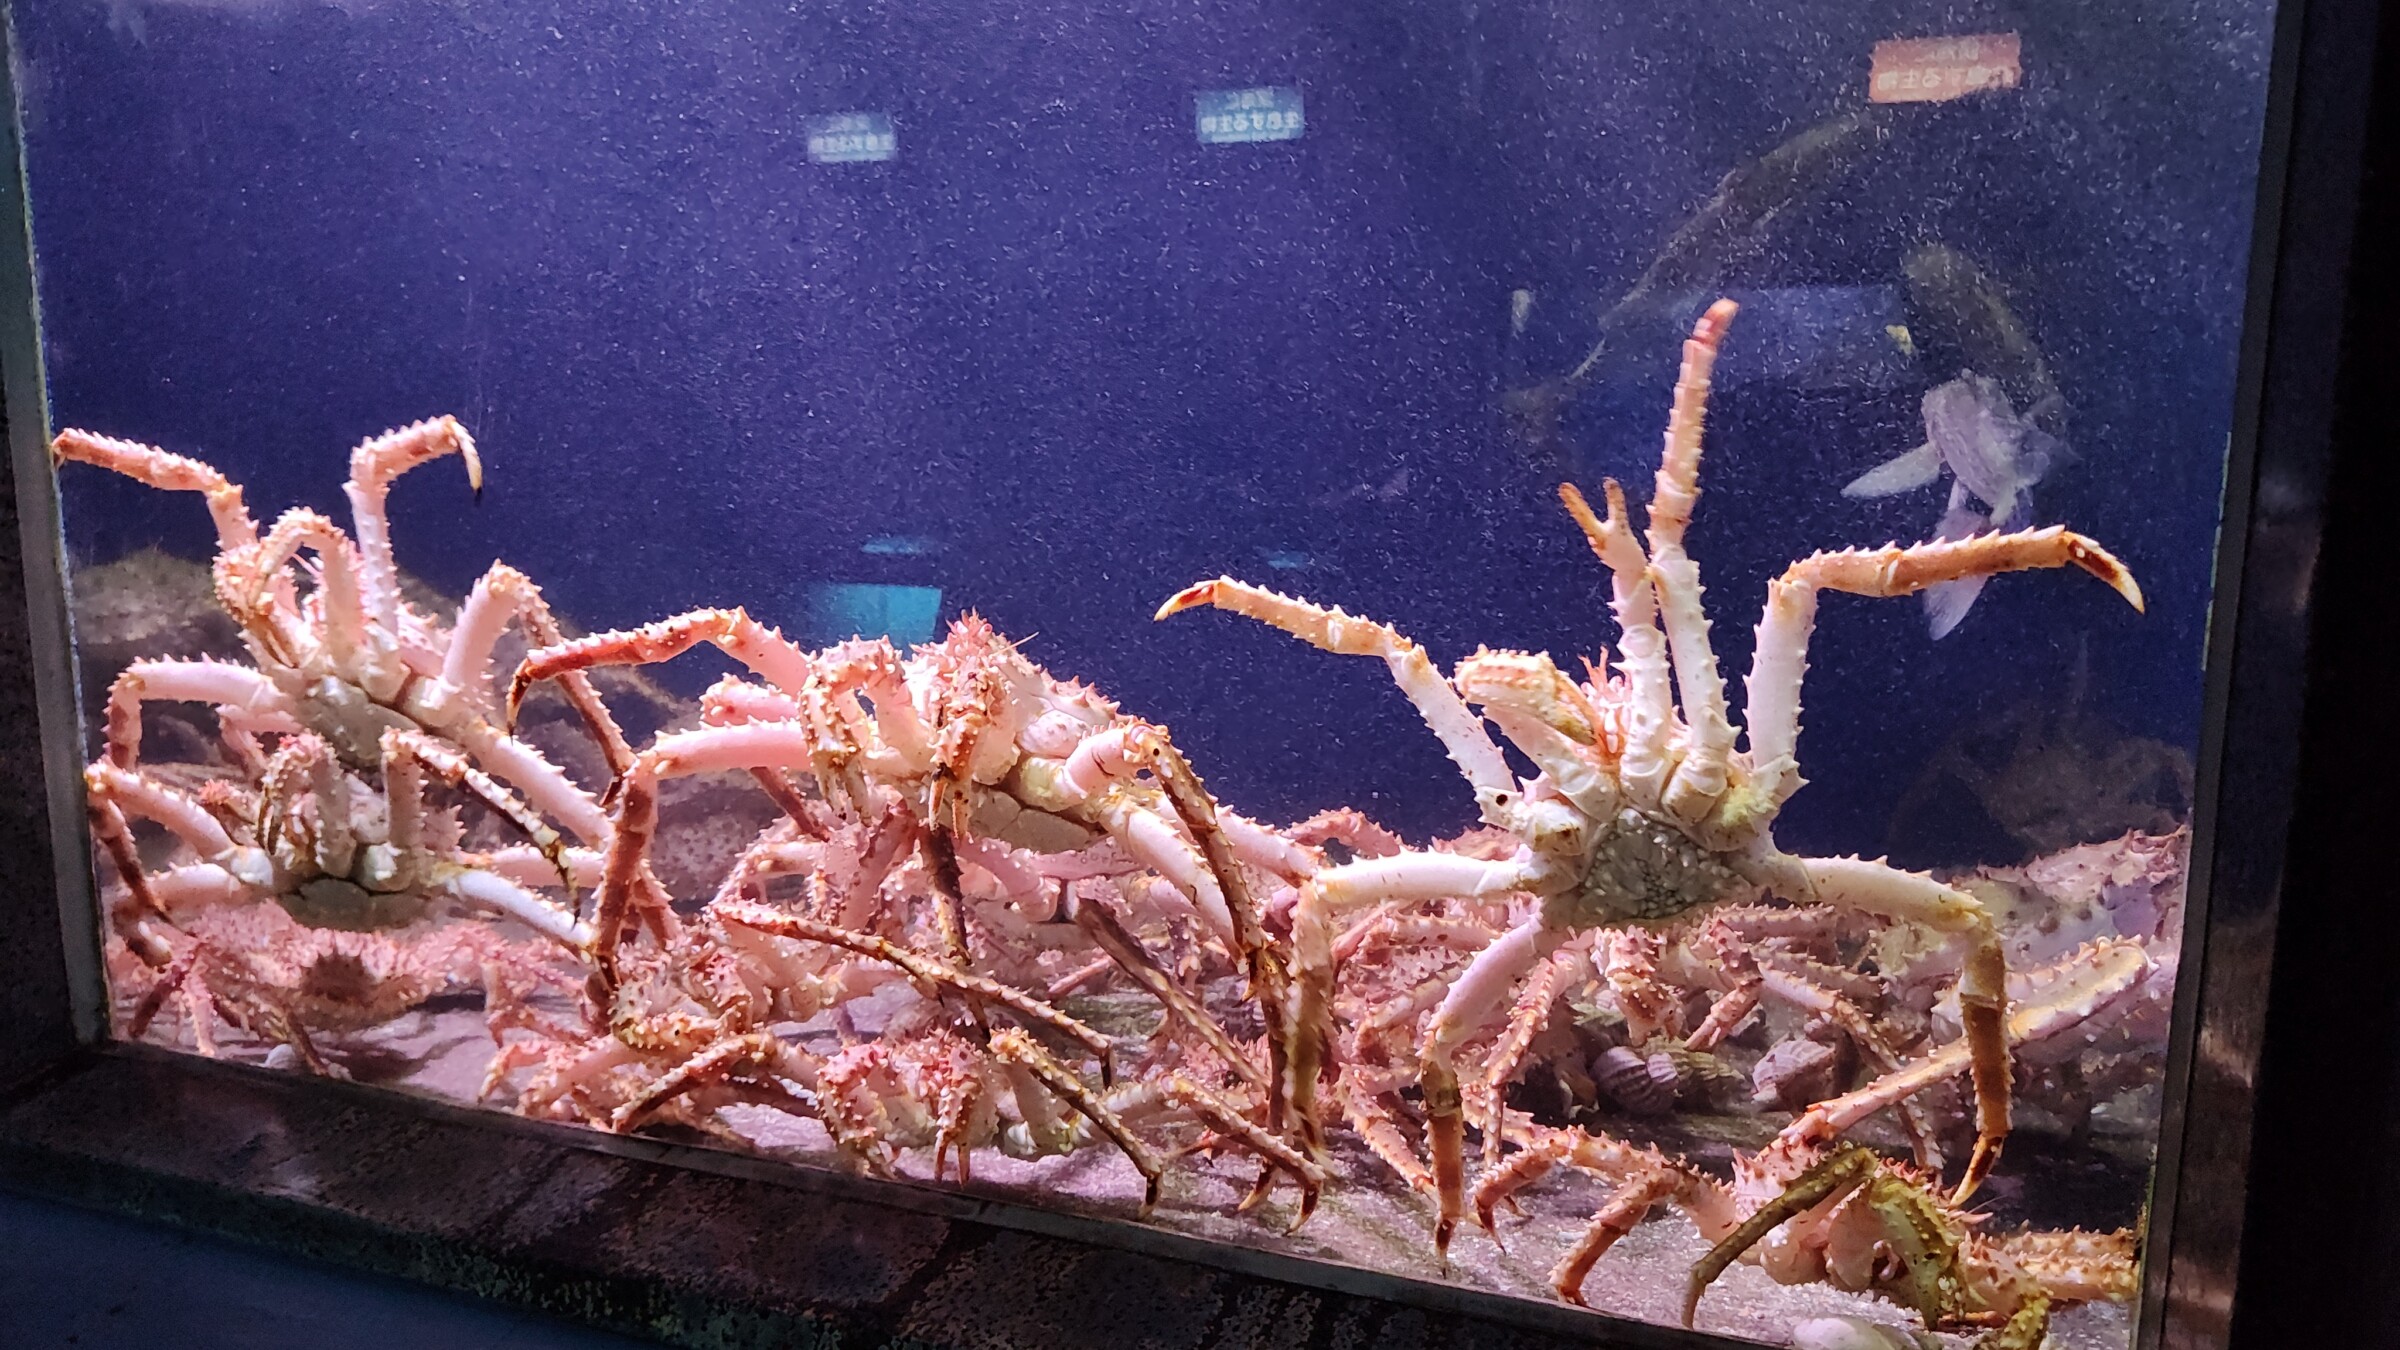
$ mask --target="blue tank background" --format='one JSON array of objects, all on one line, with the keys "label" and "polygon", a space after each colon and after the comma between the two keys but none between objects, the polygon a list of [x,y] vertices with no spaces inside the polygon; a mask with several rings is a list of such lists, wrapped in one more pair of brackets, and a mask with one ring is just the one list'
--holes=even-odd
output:
[{"label": "blue tank background", "polygon": [[[1888,35],[2020,30],[2028,84],[2012,95],[1896,109],[1879,156],[1792,221],[1728,286],[1876,297],[1917,243],[1950,243],[2003,279],[2065,390],[2080,460],[2043,487],[2042,509],[2115,548],[2151,595],[2144,618],[2080,575],[2001,578],[1956,635],[1930,643],[1916,604],[1828,598],[1814,649],[1801,761],[1811,780],[1779,832],[1791,849],[1875,852],[1902,792],[1946,737],[2016,699],[2058,696],[2079,646],[2090,664],[2093,710],[2131,733],[2197,746],[2204,632],[2242,304],[2271,16],[2249,4],[1798,5],[1790,2],[996,5],[858,3],[731,7],[266,0],[13,2],[54,420],[202,454],[246,486],[260,515],[307,502],[340,517],[345,451],[365,434],[439,411],[460,414],[486,449],[489,485],[472,505],[454,465],[412,475],[393,504],[402,565],[457,594],[497,556],[533,574],[563,613],[590,627],[629,625],[700,604],[737,604],[805,633],[817,585],[939,586],[943,619],[975,607],[1046,663],[1169,725],[1226,802],[1271,820],[1350,803],[1415,836],[1469,824],[1468,793],[1378,664],[1323,655],[1243,620],[1205,613],[1154,626],[1151,609],[1187,582],[1226,571],[1389,620],[1448,663],[1483,643],[1583,654],[1612,639],[1604,577],[1551,495],[1561,471],[1648,486],[1676,358],[1669,331],[1626,351],[1568,418],[1566,463],[1535,462],[1502,431],[1500,389],[1580,354],[1569,323],[1545,352],[1508,340],[1512,288],[1591,314],[1618,295],[1727,170],[1862,98],[1867,50]],[[1809,549],[1924,536],[1939,499],[1843,500],[1840,483],[1921,439],[1917,399],[1945,370],[1860,371],[1848,388],[1777,377],[1770,356],[1798,330],[1755,304],[1727,343],[1693,539],[1736,700],[1765,579]],[[65,479],[70,550],[94,562],[152,543],[207,556],[199,504],[80,470]],[[1270,83],[1305,90],[1308,134],[1270,146],[1195,144],[1194,91]],[[816,167],[804,157],[803,118],[850,109],[888,112],[900,138],[894,163]],[[1898,840],[1908,862],[1962,862],[1994,845],[1967,837]]]}]

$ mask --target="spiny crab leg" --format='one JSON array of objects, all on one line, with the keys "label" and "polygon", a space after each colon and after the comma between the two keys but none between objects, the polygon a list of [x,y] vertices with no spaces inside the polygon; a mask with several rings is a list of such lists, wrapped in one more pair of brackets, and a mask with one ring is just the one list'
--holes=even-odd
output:
[{"label": "spiny crab leg", "polygon": [[228,552],[247,548],[258,542],[257,528],[244,506],[243,490],[210,465],[153,446],[68,428],[55,437],[52,448],[55,463],[80,462],[116,472],[158,490],[198,492],[203,496],[219,537],[220,551]]},{"label": "spiny crab leg", "polygon": [[1684,534],[1699,495],[1698,478],[1706,402],[1718,349],[1738,306],[1721,298],[1700,318],[1685,346],[1649,513],[1650,566],[1689,730],[1685,755],[1669,782],[1661,804],[1669,815],[1688,824],[1699,822],[1713,809],[1728,787],[1728,757],[1737,737],[1728,716],[1723,680],[1713,652],[1697,566],[1684,549]]},{"label": "spiny crab leg", "polygon": [[[495,563],[476,584],[460,612],[444,657],[441,678],[445,684],[465,692],[477,708],[489,712],[492,701],[490,659],[497,640],[511,616],[517,618],[525,629],[527,640],[536,650],[557,647],[564,636],[539,587],[527,575],[504,563]],[[630,767],[633,751],[584,671],[563,671],[558,677],[561,691],[597,742],[613,777]]]},{"label": "spiny crab leg", "polygon": [[[2139,988],[2152,966],[2139,944],[2118,941],[2085,947],[2053,964],[2064,972],[2057,981],[2010,1012],[2005,1035],[2012,1045],[2047,1041],[2103,1013]],[[1832,1143],[1857,1122],[1973,1067],[1976,1049],[1963,1037],[1924,1058],[1881,1077],[1854,1092],[1813,1105],[1784,1128],[1778,1141],[1791,1147]]]},{"label": "spiny crab leg", "polygon": [[1623,791],[1644,809],[1657,809],[1665,792],[1671,763],[1667,756],[1678,724],[1674,708],[1673,675],[1666,651],[1666,640],[1656,623],[1657,603],[1647,558],[1632,529],[1623,489],[1613,478],[1604,482],[1608,514],[1604,520],[1596,516],[1573,484],[1560,484],[1560,498],[1596,553],[1613,574],[1612,608],[1620,629],[1619,660],[1628,685],[1627,724],[1619,774]]},{"label": "spiny crab leg", "polygon": [[367,613],[363,606],[361,559],[349,537],[326,516],[305,508],[294,508],[280,517],[266,535],[249,550],[219,556],[216,571],[220,600],[253,637],[287,665],[296,665],[307,656],[304,640],[296,640],[288,615],[273,601],[288,564],[305,548],[318,556],[318,601],[324,613],[322,648],[339,666],[348,669],[356,663],[367,638]]},{"label": "spiny crab leg", "polygon": [[814,668],[808,655],[774,629],[759,623],[739,608],[699,610],[655,622],[640,629],[597,634],[529,652],[512,677],[505,701],[504,721],[511,726],[530,686],[566,673],[601,666],[651,664],[666,661],[705,641],[712,644],[786,693],[797,695],[808,685]]},{"label": "spiny crab leg", "polygon": [[1729,1234],[1717,1242],[1690,1271],[1681,1312],[1681,1325],[1692,1328],[1699,1301],[1707,1287],[1747,1250],[1783,1222],[1809,1210],[1838,1193],[1871,1181],[1880,1173],[1881,1163],[1873,1153],[1858,1145],[1844,1144],[1801,1174],[1782,1193],[1758,1209]]},{"label": "spiny crab leg", "polygon": [[2005,956],[1989,912],[1975,899],[1924,874],[1903,871],[1880,861],[1841,859],[1794,859],[1814,899],[1830,905],[1965,936],[1970,944],[1958,989],[1965,1044],[1970,1054],[1977,1113],[1977,1142],[1953,1199],[1963,1205],[1995,1164],[2010,1127],[2012,1074],[2006,1026]]},{"label": "spiny crab leg", "polygon": [[1417,644],[1386,625],[1225,577],[1193,584],[1168,599],[1153,616],[1158,621],[1204,604],[1253,618],[1333,654],[1376,656],[1384,660],[1399,685],[1476,790],[1479,800],[1488,792],[1510,793],[1518,786],[1505,760],[1475,715]]},{"label": "spiny crab leg", "polygon": [[131,662],[111,685],[105,713],[106,758],[117,767],[131,769],[138,761],[142,732],[141,705],[151,701],[198,701],[233,709],[246,718],[272,720],[291,718],[293,705],[268,677],[252,669],[212,660],[153,660]]},{"label": "spiny crab leg", "polygon": [[1201,1004],[1162,969],[1107,905],[1079,894],[1072,882],[1067,883],[1067,906],[1075,923],[1086,931],[1113,963],[1160,1002],[1170,1016],[1190,1029],[1237,1075],[1254,1087],[1264,1089],[1270,1080],[1249,1056],[1241,1051]]},{"label": "spiny crab leg", "polygon": [[709,913],[724,922],[786,938],[827,944],[896,966],[924,985],[952,989],[973,998],[999,1003],[1026,1020],[1045,1027],[1082,1045],[1100,1064],[1104,1085],[1113,1081],[1113,1054],[1109,1039],[1078,1020],[1013,987],[956,968],[898,946],[878,936],[837,928],[749,901],[718,901],[711,904]]},{"label": "spiny crab leg", "polygon": [[[385,731],[382,743],[387,786],[397,764],[409,765],[401,771],[404,779],[415,779],[414,766],[421,765],[455,788],[468,793],[515,828],[551,863],[572,907],[576,881],[574,870],[567,859],[565,840],[524,801],[467,761],[465,757],[425,734],[396,728]],[[413,837],[422,808],[421,800],[395,793],[390,807],[394,823],[393,842],[398,845],[404,827]]]},{"label": "spiny crab leg", "polygon": [[1770,586],[1766,609],[1758,628],[1746,703],[1750,755],[1762,797],[1770,808],[1788,798],[1801,784],[1795,758],[1807,648],[1814,624],[1819,591],[1828,589],[1875,598],[1899,597],[1944,582],[2008,572],[2076,566],[2105,582],[2139,612],[2145,604],[2141,589],[2124,565],[2095,541],[2056,525],[2037,530],[1816,554],[1795,563]]},{"label": "spiny crab leg", "polygon": [[994,1056],[1030,1071],[1043,1085],[1092,1123],[1124,1152],[1144,1178],[1145,1187],[1139,1213],[1146,1217],[1155,1207],[1159,1198],[1163,1168],[1156,1156],[1093,1091],[1020,1028],[1005,1028],[992,1032],[988,1044]]},{"label": "spiny crab leg", "polygon": [[360,595],[368,616],[386,632],[397,633],[401,627],[398,577],[385,510],[390,485],[401,473],[454,453],[465,463],[472,491],[479,497],[482,485],[481,464],[472,438],[455,418],[445,415],[402,427],[365,440],[352,451],[350,477],[344,488],[351,506],[361,560]]}]

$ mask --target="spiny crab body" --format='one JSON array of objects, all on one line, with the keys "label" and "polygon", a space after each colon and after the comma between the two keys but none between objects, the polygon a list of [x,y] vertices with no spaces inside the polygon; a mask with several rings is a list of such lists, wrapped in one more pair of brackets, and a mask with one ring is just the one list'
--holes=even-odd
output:
[{"label": "spiny crab body", "polygon": [[[1308,1145],[1322,1148],[1315,1096],[1328,1057],[1336,923],[1344,913],[1379,904],[1530,892],[1541,899],[1537,912],[1487,946],[1449,989],[1425,1033],[1418,1066],[1441,1212],[1436,1241],[1446,1246],[1463,1206],[1463,1114],[1453,1055],[1507,1005],[1512,989],[1577,933],[1599,926],[1659,923],[1706,907],[1773,896],[1855,910],[1964,937],[1971,949],[1959,992],[1978,1105],[1978,1145],[1957,1190],[1963,1200],[1986,1174],[2009,1127],[2003,950],[1989,915],[1972,896],[1923,875],[1856,858],[1796,858],[1777,849],[1770,830],[1780,806],[1802,784],[1796,762],[1801,680],[1820,590],[1897,597],[1943,581],[2035,568],[2082,567],[2141,606],[2132,576],[2096,542],[2059,528],[1811,555],[1771,584],[1748,684],[1748,746],[1739,749],[1684,533],[1697,501],[1702,422],[1711,369],[1735,305],[1721,300],[1702,317],[1685,349],[1644,540],[1635,537],[1622,491],[1610,481],[1604,519],[1569,485],[1560,494],[1614,580],[1613,607],[1621,635],[1616,674],[1595,666],[1584,683],[1568,679],[1546,655],[1480,651],[1445,679],[1418,645],[1385,625],[1226,578],[1200,582],[1166,601],[1159,619],[1203,604],[1247,615],[1334,653],[1379,656],[1473,787],[1483,819],[1519,841],[1514,855],[1490,860],[1437,851],[1409,852],[1326,868],[1305,880],[1292,916],[1295,991],[1284,1032],[1288,1072],[1277,1085]],[[1538,768],[1521,782],[1484,727],[1486,719]]]}]

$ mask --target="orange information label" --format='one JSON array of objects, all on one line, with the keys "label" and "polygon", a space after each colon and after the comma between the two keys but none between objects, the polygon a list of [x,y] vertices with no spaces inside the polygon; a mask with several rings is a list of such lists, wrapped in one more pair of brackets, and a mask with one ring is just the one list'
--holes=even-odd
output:
[{"label": "orange information label", "polygon": [[2012,33],[1879,41],[1873,51],[1870,76],[1870,100],[1878,103],[1943,101],[1982,91],[2014,88],[2022,81],[2019,35]]}]

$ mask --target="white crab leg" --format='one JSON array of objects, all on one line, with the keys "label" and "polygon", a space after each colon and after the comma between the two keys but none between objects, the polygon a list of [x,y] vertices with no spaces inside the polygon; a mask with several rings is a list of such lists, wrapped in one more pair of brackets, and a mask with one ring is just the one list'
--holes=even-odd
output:
[{"label": "white crab leg", "polygon": [[512,678],[504,707],[511,722],[529,686],[569,671],[585,670],[597,666],[651,664],[671,659],[701,642],[709,642],[786,693],[797,697],[808,687],[815,668],[809,655],[772,628],[754,621],[743,609],[700,609],[652,623],[640,629],[602,633],[550,646],[528,654]]},{"label": "white crab leg", "polygon": [[132,768],[138,761],[141,736],[141,704],[152,701],[197,701],[235,710],[244,719],[255,719],[277,729],[297,725],[289,699],[268,677],[253,669],[214,660],[159,660],[131,662],[111,685],[105,718],[109,761],[120,768]]},{"label": "white crab leg", "polygon": [[1269,827],[1221,807],[1218,813],[1219,826],[1235,853],[1245,862],[1285,880],[1298,882],[1326,865],[1322,855],[1291,840]]},{"label": "white crab leg", "polygon": [[193,909],[245,902],[253,898],[255,893],[231,871],[215,862],[175,867],[148,877],[149,886],[158,903],[170,916]]},{"label": "white crab leg", "polygon": [[1604,482],[1608,511],[1605,520],[1595,515],[1573,484],[1561,484],[1560,498],[1594,550],[1611,571],[1614,585],[1612,606],[1620,631],[1618,667],[1626,673],[1628,722],[1618,779],[1625,794],[1646,811],[1659,809],[1672,765],[1668,756],[1677,725],[1674,709],[1673,677],[1664,637],[1656,625],[1656,602],[1647,558],[1632,531],[1622,487],[1613,478]]},{"label": "white crab leg", "polygon": [[[2151,972],[2152,964],[2137,942],[2110,942],[2080,948],[2052,965],[2066,973],[2044,988],[2039,998],[2012,1010],[2006,1022],[2011,1043],[2045,1042],[2102,1016],[2134,994]],[[1824,1144],[1872,1114],[1971,1068],[1973,1053],[1963,1037],[1848,1094],[1814,1105],[1784,1128],[1779,1138],[1798,1144]]]},{"label": "white crab leg", "polygon": [[198,803],[183,794],[122,767],[103,761],[87,768],[87,782],[98,788],[125,813],[159,823],[204,860],[217,860],[229,854],[235,846],[221,823]]},{"label": "white crab leg", "polygon": [[492,707],[490,660],[497,642],[512,617],[526,604],[538,601],[539,591],[526,575],[504,563],[495,563],[477,582],[460,610],[441,664],[441,680],[469,695],[479,707]]},{"label": "white crab leg", "polygon": [[367,632],[367,616],[363,608],[361,559],[348,536],[323,515],[303,507],[286,511],[247,557],[224,560],[219,564],[245,576],[250,592],[236,597],[241,608],[236,617],[246,622],[275,622],[268,608],[268,598],[290,562],[303,549],[313,550],[319,558],[319,604],[323,613],[321,645],[340,670],[356,667]]},{"label": "white crab leg", "polygon": [[1737,735],[1729,721],[1723,681],[1708,637],[1709,629],[1697,567],[1684,548],[1684,532],[1699,496],[1698,477],[1706,401],[1719,344],[1738,307],[1730,300],[1719,300],[1701,317],[1685,347],[1649,514],[1650,568],[1671,650],[1688,731],[1686,752],[1669,783],[1661,803],[1669,814],[1690,824],[1703,818],[1723,795],[1728,783],[1727,761]]},{"label": "white crab leg", "polygon": [[577,951],[589,950],[594,936],[591,926],[578,921],[572,913],[498,874],[477,869],[464,869],[440,882],[441,888],[458,899],[518,921],[539,934]]},{"label": "white crab leg", "polygon": [[1420,646],[1385,625],[1224,577],[1191,585],[1166,601],[1153,617],[1158,620],[1206,604],[1259,620],[1334,654],[1378,656],[1386,662],[1398,684],[1475,789],[1480,802],[1490,793],[1513,793],[1518,787],[1503,755],[1453,687],[1434,667]]},{"label": "white crab leg", "polygon": [[328,743],[311,737],[305,744],[313,746],[308,766],[309,790],[316,806],[315,867],[321,874],[333,877],[350,877],[356,857],[356,836],[352,827],[350,781]]},{"label": "white crab leg", "polygon": [[[488,872],[522,886],[537,887],[556,884],[560,878],[556,864],[538,849],[524,845],[514,845],[481,854],[464,855],[461,860],[477,870]],[[586,888],[598,885],[603,872],[604,854],[596,850],[569,847],[561,853],[576,886]]]},{"label": "white crab leg", "polygon": [[1343,913],[1387,901],[1411,902],[1455,897],[1474,898],[1505,894],[1530,886],[1533,874],[1528,864],[1516,860],[1488,861],[1435,851],[1361,860],[1327,869],[1305,883],[1292,913],[1293,981],[1297,994],[1291,999],[1285,1040],[1289,1048],[1285,1081],[1276,1085],[1311,1153],[1322,1151],[1322,1128],[1316,1114],[1316,1091],[1332,1035],[1335,924]]},{"label": "white crab leg", "polygon": [[1816,554],[1795,563],[1770,586],[1766,609],[1758,628],[1752,671],[1748,679],[1746,716],[1751,760],[1762,786],[1772,786],[1771,801],[1780,802],[1801,785],[1795,757],[1801,707],[1800,694],[1820,589],[1829,589],[1876,598],[1899,597],[1939,583],[2006,572],[2076,566],[2106,582],[2139,611],[2145,606],[2142,593],[2126,567],[2096,542],[2056,526],[2031,531]]},{"label": "white crab leg", "polygon": [[366,440],[352,450],[350,477],[344,488],[351,506],[361,559],[360,594],[367,615],[384,630],[396,634],[400,629],[398,579],[385,509],[390,483],[405,471],[454,453],[464,461],[473,491],[481,492],[481,468],[474,441],[454,417],[442,416],[405,426]]}]

